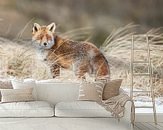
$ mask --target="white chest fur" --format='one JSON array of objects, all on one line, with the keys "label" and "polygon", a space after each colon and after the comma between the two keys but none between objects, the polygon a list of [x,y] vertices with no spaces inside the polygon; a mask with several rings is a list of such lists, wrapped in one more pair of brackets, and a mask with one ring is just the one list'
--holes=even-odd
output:
[{"label": "white chest fur", "polygon": [[46,60],[48,54],[48,50],[37,50],[36,54],[37,52],[37,57],[38,59],[43,61]]}]

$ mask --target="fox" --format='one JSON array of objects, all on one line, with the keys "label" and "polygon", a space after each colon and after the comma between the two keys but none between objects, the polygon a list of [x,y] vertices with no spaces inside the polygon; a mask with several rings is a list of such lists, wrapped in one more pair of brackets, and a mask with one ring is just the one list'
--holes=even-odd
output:
[{"label": "fox", "polygon": [[60,36],[55,32],[56,28],[56,24],[54,22],[46,26],[46,25],[41,26],[37,23],[34,23],[32,30],[32,43],[37,50],[40,59],[46,62],[50,68],[52,76],[54,78],[60,75],[60,68],[69,69],[69,70],[73,70],[75,75],[79,78],[83,78],[86,73],[97,78],[105,78],[109,79],[110,77],[110,68],[107,60],[100,50],[93,43],[82,41],[74,41]]}]

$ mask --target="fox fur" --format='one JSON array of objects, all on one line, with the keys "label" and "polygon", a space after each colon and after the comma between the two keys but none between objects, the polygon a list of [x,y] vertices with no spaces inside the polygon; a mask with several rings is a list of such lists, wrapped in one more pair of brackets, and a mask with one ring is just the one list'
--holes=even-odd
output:
[{"label": "fox fur", "polygon": [[67,39],[65,39],[61,37],[55,33],[56,25],[55,23],[51,23],[50,25],[46,26],[40,26],[39,24],[35,23],[34,24],[32,32],[32,42],[39,52],[41,56],[42,60],[46,61],[50,66],[53,77],[59,76],[60,70],[60,68],[69,69],[73,69],[74,72],[76,76],[80,78],[84,77],[85,73],[96,76],[101,78],[102,77],[109,78],[110,76],[110,72],[109,65],[105,57],[95,45],[91,43],[87,42],[78,41],[74,41]]}]

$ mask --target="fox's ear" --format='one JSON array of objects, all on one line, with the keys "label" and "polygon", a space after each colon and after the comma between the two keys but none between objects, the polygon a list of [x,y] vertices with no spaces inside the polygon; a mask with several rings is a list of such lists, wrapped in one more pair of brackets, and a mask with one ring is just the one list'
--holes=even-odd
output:
[{"label": "fox's ear", "polygon": [[47,29],[53,33],[54,33],[56,28],[56,24],[54,23],[52,23],[48,25],[47,28]]},{"label": "fox's ear", "polygon": [[34,33],[38,31],[38,29],[39,31],[41,27],[38,23],[34,23],[34,25],[32,31]]}]

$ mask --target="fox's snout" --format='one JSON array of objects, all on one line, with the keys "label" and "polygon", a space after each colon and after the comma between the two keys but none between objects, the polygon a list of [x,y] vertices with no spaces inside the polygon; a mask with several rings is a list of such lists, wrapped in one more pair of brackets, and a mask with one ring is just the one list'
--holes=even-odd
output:
[{"label": "fox's snout", "polygon": [[42,44],[45,46],[47,46],[47,43],[45,42]]},{"label": "fox's snout", "polygon": [[39,24],[35,23],[34,24],[32,31],[32,36],[33,34],[32,39],[32,41],[35,46],[40,49],[50,49],[54,44],[54,34],[56,26],[55,23],[51,23],[50,25],[46,26],[40,26]]}]

